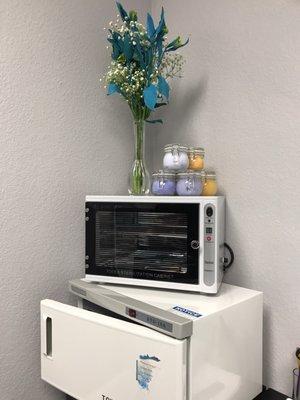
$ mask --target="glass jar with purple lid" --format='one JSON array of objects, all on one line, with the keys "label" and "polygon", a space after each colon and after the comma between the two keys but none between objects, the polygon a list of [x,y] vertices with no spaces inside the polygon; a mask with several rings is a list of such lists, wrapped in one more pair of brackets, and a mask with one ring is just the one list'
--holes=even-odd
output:
[{"label": "glass jar with purple lid", "polygon": [[183,172],[187,170],[189,163],[188,152],[188,148],[179,144],[169,144],[164,147],[164,153],[163,164],[164,170],[168,171],[177,172]]},{"label": "glass jar with purple lid", "polygon": [[189,171],[188,172],[182,173],[178,173],[177,176],[176,191],[179,196],[196,196],[201,195],[203,188],[203,181],[204,177],[203,172],[199,172]]},{"label": "glass jar with purple lid", "polygon": [[152,175],[152,195],[170,196],[175,195],[176,188],[175,175],[175,174],[170,172],[166,172],[159,170],[161,171],[154,172]]}]

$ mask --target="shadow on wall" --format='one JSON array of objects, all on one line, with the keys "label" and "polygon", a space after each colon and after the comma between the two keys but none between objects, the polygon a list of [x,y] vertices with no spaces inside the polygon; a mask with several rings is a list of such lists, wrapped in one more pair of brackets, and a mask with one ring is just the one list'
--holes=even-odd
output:
[{"label": "shadow on wall", "polygon": [[[187,87],[182,91],[180,96],[175,96],[178,91],[178,84],[174,85],[171,95],[170,105],[158,110],[156,116],[163,119],[164,123],[161,127],[156,126],[151,129],[155,135],[160,135],[163,131],[163,136],[161,137],[170,138],[171,143],[177,141],[177,134],[188,134],[192,124],[190,122],[195,114],[199,114],[204,103],[205,96],[207,91],[208,81],[208,76],[204,76],[197,82],[193,86]],[[172,115],[177,115],[176,119],[172,119]],[[158,141],[160,141],[159,136],[158,137]]]},{"label": "shadow on wall", "polygon": [[208,76],[204,76],[197,82],[193,86],[187,87],[186,91],[184,92],[184,96],[176,96],[176,88],[174,91],[174,97],[175,101],[172,105],[172,112],[175,112],[175,115],[181,115],[180,119],[176,120],[176,125],[179,131],[183,132],[185,128],[195,113],[200,111],[204,102],[205,96],[207,92],[208,80]]},{"label": "shadow on wall", "polygon": [[[268,364],[267,359],[269,362],[269,356],[271,353],[272,349],[270,337],[268,336],[267,332],[271,332],[271,307],[267,306],[264,302],[263,317],[263,327],[264,331],[263,338],[263,358],[264,364]],[[263,365],[263,382],[269,382],[271,377],[270,374],[270,368],[267,368],[267,365]]]},{"label": "shadow on wall", "polygon": [[[224,279],[225,282],[245,287],[254,288],[256,287],[254,280],[250,273],[252,267],[248,260],[244,242],[240,235],[239,228],[240,224],[236,223],[236,218],[235,213],[231,206],[230,202],[227,202],[226,209],[226,242],[233,246],[235,254],[235,261],[231,269],[226,272]],[[271,323],[272,314],[271,313],[271,308],[267,306],[264,301],[263,320],[263,328],[264,332],[263,337],[263,383],[269,382],[270,378],[270,368],[267,367],[269,354],[271,354],[272,348],[271,344],[272,340],[268,332],[272,332]],[[236,271],[239,267],[243,269],[239,272],[239,278],[237,281],[236,275],[237,277]]]},{"label": "shadow on wall", "polygon": [[174,92],[175,98],[175,102],[172,106],[175,110],[176,115],[179,115],[176,113],[182,114],[184,117],[182,121],[179,122],[183,123],[185,119],[189,120],[191,116],[195,114],[195,109],[197,106],[197,111],[199,111],[199,107],[203,104],[204,97],[207,91],[208,81],[208,76],[204,76],[197,82],[193,86],[187,87],[186,91],[184,96],[176,96],[175,90]]}]

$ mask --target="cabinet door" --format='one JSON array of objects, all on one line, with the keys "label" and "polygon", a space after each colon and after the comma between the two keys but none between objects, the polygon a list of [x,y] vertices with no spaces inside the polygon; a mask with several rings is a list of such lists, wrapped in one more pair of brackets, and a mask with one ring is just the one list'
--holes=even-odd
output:
[{"label": "cabinet door", "polygon": [[154,331],[146,327],[49,300],[42,300],[41,305],[41,367],[42,379],[66,393],[79,400],[186,400],[187,350],[186,340],[178,340]]}]

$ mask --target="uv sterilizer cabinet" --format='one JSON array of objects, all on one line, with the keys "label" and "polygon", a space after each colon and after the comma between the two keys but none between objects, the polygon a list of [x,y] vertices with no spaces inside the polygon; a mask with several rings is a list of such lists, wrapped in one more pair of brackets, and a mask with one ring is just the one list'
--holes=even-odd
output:
[{"label": "uv sterilizer cabinet", "polygon": [[125,196],[86,196],[86,253],[85,257],[86,277],[89,281],[155,287],[217,294],[223,275],[224,256],[225,204],[224,197],[203,197]]},{"label": "uv sterilizer cabinet", "polygon": [[101,285],[80,280],[70,281],[70,291],[79,297],[79,308],[48,300],[41,301],[41,362],[42,378],[73,398],[81,400],[253,400],[262,390],[262,294],[258,292],[223,284],[218,295],[212,296],[189,293],[107,285]]}]

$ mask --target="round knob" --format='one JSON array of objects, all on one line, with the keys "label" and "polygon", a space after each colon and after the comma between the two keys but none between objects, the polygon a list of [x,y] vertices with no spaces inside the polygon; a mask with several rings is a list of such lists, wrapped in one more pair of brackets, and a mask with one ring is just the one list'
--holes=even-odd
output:
[{"label": "round knob", "polygon": [[211,207],[207,207],[206,211],[206,215],[209,217],[211,217],[213,214],[213,208]]},{"label": "round knob", "polygon": [[194,249],[199,249],[200,245],[199,241],[195,240],[192,240],[191,243],[191,248]]}]

